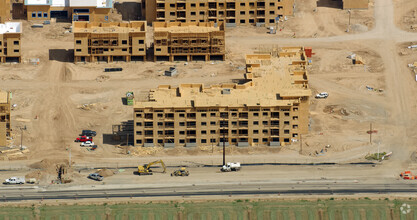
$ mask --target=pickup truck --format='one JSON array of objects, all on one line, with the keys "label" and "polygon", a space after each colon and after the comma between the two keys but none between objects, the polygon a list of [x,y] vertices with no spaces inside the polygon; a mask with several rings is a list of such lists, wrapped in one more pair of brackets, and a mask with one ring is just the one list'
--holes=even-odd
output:
[{"label": "pickup truck", "polygon": [[11,177],[11,178],[4,180],[6,181],[2,184],[24,184],[25,182],[25,178],[23,177]]},{"label": "pickup truck", "polygon": [[96,135],[96,131],[88,130],[82,130],[82,134],[81,132],[80,136],[90,136],[95,137]]},{"label": "pickup truck", "polygon": [[81,136],[81,137],[76,138],[75,142],[80,142],[93,141],[92,137],[85,136]]},{"label": "pickup truck", "polygon": [[91,173],[93,174],[89,174],[88,178],[94,180],[98,181],[102,181],[103,180],[103,176],[102,176],[97,173]]},{"label": "pickup truck", "polygon": [[93,143],[95,142],[89,141],[85,141],[87,142],[83,142],[79,145],[83,147],[88,147],[96,145]]},{"label": "pickup truck", "polygon": [[228,162],[228,163],[221,168],[221,171],[224,172],[239,171],[241,168],[241,166],[239,162],[235,163]]},{"label": "pickup truck", "polygon": [[322,92],[318,94],[314,97],[317,99],[325,99],[330,95],[326,92]]}]

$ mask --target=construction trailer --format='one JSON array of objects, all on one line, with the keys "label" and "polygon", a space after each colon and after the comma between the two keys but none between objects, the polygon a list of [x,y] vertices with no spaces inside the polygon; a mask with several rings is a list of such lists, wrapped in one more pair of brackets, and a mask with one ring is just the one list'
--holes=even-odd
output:
[{"label": "construction trailer", "polygon": [[74,62],[98,62],[103,61],[105,62],[122,61],[128,62],[133,61],[146,61],[146,21],[133,21],[128,23],[116,22],[105,23],[89,22],[73,22],[74,44]]},{"label": "construction trailer", "polygon": [[181,22],[185,23],[192,22],[224,22],[228,26],[244,25],[248,24],[250,25],[273,24],[276,22],[276,18],[280,17],[293,15],[294,4],[294,0],[215,0],[201,0],[197,1],[191,0],[185,0],[181,1],[175,0],[144,0],[142,3],[142,14],[145,14],[146,19],[149,24],[155,21],[164,22]]},{"label": "construction trailer", "polygon": [[12,17],[11,14],[11,0],[0,0],[0,23],[3,23],[7,21],[10,21]]},{"label": "construction trailer", "polygon": [[27,18],[27,20],[50,20],[51,18],[67,20],[78,21],[108,22],[110,13],[113,6],[113,0],[24,0],[24,7]]},{"label": "construction trailer", "polygon": [[21,61],[21,44],[22,24],[19,22],[5,22],[4,24],[0,24],[0,63],[4,63],[8,62],[13,63],[20,63]]},{"label": "construction trailer", "polygon": [[11,135],[11,119],[10,115],[11,111],[11,93],[9,92],[0,90],[0,146],[7,146],[7,138],[12,136]]},{"label": "construction trailer", "polygon": [[[275,57],[270,54],[247,56],[247,66],[258,62],[262,65],[252,66],[251,73],[246,73],[242,84],[229,83],[205,87],[203,83],[199,84],[180,84],[177,88],[169,85],[161,85],[156,89],[151,90],[147,98],[142,100],[136,99],[134,106],[134,134],[135,146],[150,147],[154,146],[171,147],[186,147],[235,145],[239,147],[244,147],[261,145],[280,146],[286,145],[300,140],[300,135],[308,133],[309,115],[309,99],[311,91],[308,85],[308,76],[307,69],[308,61],[303,47],[293,47],[289,48],[280,48]],[[255,62],[255,58],[260,60]]]},{"label": "construction trailer", "polygon": [[172,22],[154,22],[153,26],[154,28],[154,61],[198,61],[221,60],[225,60],[225,30],[224,23],[220,22],[216,24],[213,22],[192,22],[188,23]]}]

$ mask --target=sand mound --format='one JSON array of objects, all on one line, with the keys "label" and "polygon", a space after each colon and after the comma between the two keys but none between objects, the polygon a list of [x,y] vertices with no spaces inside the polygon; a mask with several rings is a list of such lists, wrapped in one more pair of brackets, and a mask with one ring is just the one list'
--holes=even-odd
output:
[{"label": "sand mound", "polygon": [[49,170],[53,170],[55,171],[57,165],[63,165],[68,166],[69,164],[68,160],[64,159],[43,159],[45,160],[31,164],[30,167],[36,169]]},{"label": "sand mound", "polygon": [[26,179],[34,178],[39,179],[41,179],[42,173],[40,170],[35,170],[37,171],[33,171],[29,173],[26,175],[25,176]]},{"label": "sand mound", "polygon": [[114,172],[108,169],[100,169],[102,170],[97,170],[96,174],[97,173],[102,176],[104,177],[108,177],[114,175]]}]

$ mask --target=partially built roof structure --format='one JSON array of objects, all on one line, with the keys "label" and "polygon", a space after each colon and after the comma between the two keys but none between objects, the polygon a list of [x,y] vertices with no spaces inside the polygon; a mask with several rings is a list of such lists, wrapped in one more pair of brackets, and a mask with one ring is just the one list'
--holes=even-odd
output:
[{"label": "partially built roof structure", "polygon": [[182,61],[203,60],[207,61],[215,59],[221,60],[225,60],[225,36],[224,23],[220,22],[216,24],[213,22],[191,22],[187,23],[175,22],[154,22],[153,26],[154,28],[154,60],[165,60],[174,61],[178,60]]},{"label": "partially built roof structure", "polygon": [[218,0],[214,1],[210,0],[198,0],[200,1],[188,0],[179,1],[175,0],[142,0],[142,14],[145,14],[147,22],[150,23],[155,21],[166,22],[224,22],[228,26],[232,26],[249,24],[250,25],[273,24],[277,21],[277,18],[285,16],[293,15],[294,0]]},{"label": "partially built roof structure", "polygon": [[[308,132],[309,99],[311,92],[308,85],[307,62],[304,50],[301,46],[292,48],[282,48],[278,57],[270,57],[270,62],[251,69],[251,73],[245,74],[244,84],[230,83],[206,86],[202,84],[181,84],[177,87],[166,85],[161,85],[156,89],[150,91],[148,99],[136,102],[134,106],[135,134],[135,146],[195,146],[217,144],[225,142],[239,146],[252,146],[260,144],[267,145],[283,145],[299,140],[300,135]],[[254,57],[247,62],[253,63]]]},{"label": "partially built roof structure", "polygon": [[112,22],[108,23],[86,22],[73,22],[74,44],[74,62],[94,62],[103,61],[107,62],[120,61],[144,61],[146,58],[146,21],[133,21],[131,22]]},{"label": "partially built roof structure", "polygon": [[11,105],[11,97],[10,93],[2,90],[0,90],[0,146],[7,146],[7,137],[10,137],[11,133],[11,123],[10,119]]}]

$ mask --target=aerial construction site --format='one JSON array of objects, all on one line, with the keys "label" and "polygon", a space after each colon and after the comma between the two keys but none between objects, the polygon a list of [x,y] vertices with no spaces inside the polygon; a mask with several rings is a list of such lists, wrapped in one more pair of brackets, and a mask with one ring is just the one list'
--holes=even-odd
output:
[{"label": "aerial construction site", "polygon": [[[417,177],[416,128],[417,21],[415,14],[417,2],[402,0],[296,0],[239,1],[73,0],[38,0],[16,1],[0,0],[0,176],[5,184],[0,189],[0,201],[5,206],[17,204],[34,204],[32,211],[21,208],[22,218],[56,218],[60,212],[43,213],[51,203],[101,204],[105,199],[104,211],[78,211],[61,213],[64,218],[80,218],[107,213],[107,218],[117,218],[118,213],[132,218],[175,219],[411,219],[417,211],[415,187]],[[123,208],[108,205],[127,201],[146,203],[152,201],[175,201],[181,203],[150,206]],[[222,210],[215,204],[192,206],[189,201],[204,204],[208,200],[225,202]],[[0,208],[0,218],[12,219],[11,211]],[[270,206],[261,205],[266,199],[272,201]],[[290,209],[283,209],[287,203],[292,204]]]}]

